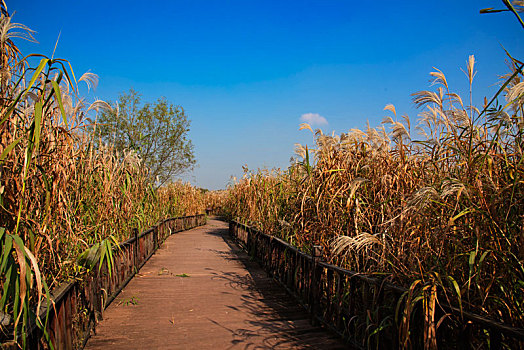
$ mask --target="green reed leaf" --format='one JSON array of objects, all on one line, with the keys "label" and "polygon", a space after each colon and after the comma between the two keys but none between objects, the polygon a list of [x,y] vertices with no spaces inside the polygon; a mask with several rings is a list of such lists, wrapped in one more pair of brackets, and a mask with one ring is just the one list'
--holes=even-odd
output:
[{"label": "green reed leaf", "polygon": [[53,79],[52,83],[55,94],[55,98],[57,103],[59,106],[64,124],[65,124],[67,128],[68,125],[67,118],[63,104],[61,96],[61,92],[58,83],[54,80]]}]

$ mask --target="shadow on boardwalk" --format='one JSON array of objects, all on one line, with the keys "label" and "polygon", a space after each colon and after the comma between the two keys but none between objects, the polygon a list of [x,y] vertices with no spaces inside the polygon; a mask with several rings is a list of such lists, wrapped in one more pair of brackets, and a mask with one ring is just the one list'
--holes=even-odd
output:
[{"label": "shadow on boardwalk", "polygon": [[[236,243],[229,235],[227,228],[207,232],[207,234],[221,237],[230,249],[214,251],[216,254],[227,260],[239,261],[250,274],[245,275],[234,272],[218,271],[212,268],[205,268],[213,275],[213,279],[224,283],[227,288],[232,289],[240,293],[241,306],[225,305],[236,311],[242,310],[260,316],[267,316],[260,320],[246,320],[246,328],[230,329],[211,319],[210,321],[227,330],[232,335],[234,344],[242,345],[244,349],[267,349],[297,347],[305,349],[345,348],[339,340],[324,329],[311,326],[308,314],[276,283],[266,274],[256,262],[252,261],[249,257]],[[250,343],[250,339],[258,334],[268,334],[280,334],[281,338],[276,343],[273,335],[264,339],[263,344]],[[267,312],[260,312],[260,302],[268,308]],[[286,328],[291,323],[295,323],[295,327]]]},{"label": "shadow on boardwalk", "polygon": [[[165,349],[341,349],[348,348],[339,338],[320,327],[311,326],[308,314],[244,252],[228,236],[227,224],[211,219],[206,226],[173,235],[140,272],[140,278],[135,278],[107,310],[95,336],[88,342],[87,349],[111,348],[116,349],[132,348]],[[135,305],[125,304],[133,297],[140,301]],[[181,278],[184,274],[190,277]]]}]

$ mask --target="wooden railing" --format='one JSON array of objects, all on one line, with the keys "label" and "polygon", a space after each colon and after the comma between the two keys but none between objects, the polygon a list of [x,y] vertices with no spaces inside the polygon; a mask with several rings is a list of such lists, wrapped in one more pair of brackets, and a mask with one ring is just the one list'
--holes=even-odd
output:
[{"label": "wooden railing", "polygon": [[[415,349],[424,348],[428,339],[424,334],[428,327],[420,303],[416,303],[410,317],[409,338],[403,337],[399,319],[404,309],[408,290],[380,279],[356,273],[321,261],[319,253],[307,254],[278,238],[271,236],[236,221],[231,221],[229,225],[230,234],[247,250],[249,254],[258,260],[270,275],[288,290],[311,314],[313,323],[320,322],[344,338],[355,347],[368,348],[389,348],[396,349],[410,346]],[[444,303],[438,303],[435,319],[443,321],[437,329],[436,338],[439,348],[482,349],[524,349],[524,329],[512,327],[471,313],[461,311]]]},{"label": "wooden railing", "polygon": [[[102,319],[104,310],[135,275],[160,246],[169,235],[198,226],[204,225],[206,220],[205,215],[197,215],[173,218],[165,220],[146,231],[139,234],[135,231],[134,236],[122,243],[114,251],[114,263],[110,274],[106,263],[100,268],[96,267],[92,273],[86,275],[83,279],[62,284],[52,292],[52,305],[49,309],[49,315],[46,328],[49,339],[55,349],[79,349],[85,345],[91,331],[99,320]],[[42,330],[33,325],[28,337],[27,349],[47,349]],[[41,319],[45,320],[47,311],[45,307],[40,313]]]}]

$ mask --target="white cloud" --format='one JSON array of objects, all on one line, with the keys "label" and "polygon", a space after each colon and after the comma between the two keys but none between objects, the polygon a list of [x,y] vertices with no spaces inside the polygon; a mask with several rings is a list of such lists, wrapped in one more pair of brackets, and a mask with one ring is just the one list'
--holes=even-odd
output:
[{"label": "white cloud", "polygon": [[311,125],[327,125],[328,121],[322,116],[317,113],[307,113],[301,115],[300,120],[307,123]]}]

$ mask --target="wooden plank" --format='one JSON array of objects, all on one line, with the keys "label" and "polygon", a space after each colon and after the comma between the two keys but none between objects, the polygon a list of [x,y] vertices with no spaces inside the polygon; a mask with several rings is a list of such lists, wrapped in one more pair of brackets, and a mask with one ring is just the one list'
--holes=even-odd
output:
[{"label": "wooden plank", "polygon": [[[227,224],[220,221],[210,220],[208,225],[171,236],[128,285],[105,312],[104,319],[97,327],[97,333],[88,341],[86,349],[127,349],[131,348],[168,349],[236,349],[253,348],[310,349],[314,348],[333,349],[348,348],[341,340],[323,328],[311,326],[308,314],[275,282],[229,238]],[[181,277],[184,273],[190,277]]]}]

